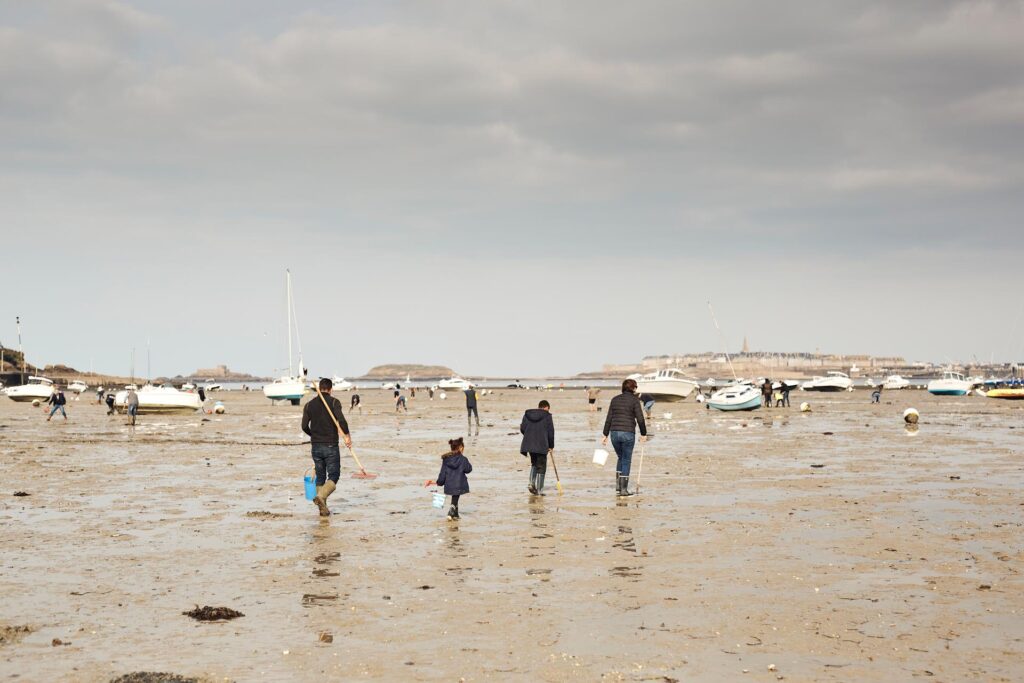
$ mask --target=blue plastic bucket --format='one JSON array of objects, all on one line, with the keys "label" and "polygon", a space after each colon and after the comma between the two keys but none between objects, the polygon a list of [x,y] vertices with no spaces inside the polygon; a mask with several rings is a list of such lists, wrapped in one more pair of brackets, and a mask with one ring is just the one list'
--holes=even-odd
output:
[{"label": "blue plastic bucket", "polygon": [[303,478],[305,497],[308,500],[312,501],[316,496],[316,479],[315,474],[311,476],[306,473]]}]

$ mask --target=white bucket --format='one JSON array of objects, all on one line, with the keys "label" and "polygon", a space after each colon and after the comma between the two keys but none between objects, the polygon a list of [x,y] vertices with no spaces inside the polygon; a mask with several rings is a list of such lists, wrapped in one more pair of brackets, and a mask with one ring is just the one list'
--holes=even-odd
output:
[{"label": "white bucket", "polygon": [[442,509],[444,506],[446,496],[443,492],[437,491],[432,492],[432,506],[437,509]]},{"label": "white bucket", "polygon": [[607,450],[598,448],[600,449],[595,449],[593,457],[593,463],[599,466],[604,466],[607,460],[609,454]]}]

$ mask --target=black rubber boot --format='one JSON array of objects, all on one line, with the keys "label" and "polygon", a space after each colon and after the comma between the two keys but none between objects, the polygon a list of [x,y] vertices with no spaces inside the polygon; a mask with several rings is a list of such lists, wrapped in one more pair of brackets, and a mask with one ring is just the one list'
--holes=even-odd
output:
[{"label": "black rubber boot", "polygon": [[622,477],[618,474],[616,474],[616,491],[617,495],[621,494],[622,488]]},{"label": "black rubber boot", "polygon": [[628,491],[628,476],[620,476],[619,478],[620,480],[619,497],[627,497],[635,494],[632,492]]},{"label": "black rubber boot", "polygon": [[536,466],[531,466],[530,470],[530,474],[529,485],[528,489],[531,494],[536,495],[538,491],[536,484],[537,470]]}]

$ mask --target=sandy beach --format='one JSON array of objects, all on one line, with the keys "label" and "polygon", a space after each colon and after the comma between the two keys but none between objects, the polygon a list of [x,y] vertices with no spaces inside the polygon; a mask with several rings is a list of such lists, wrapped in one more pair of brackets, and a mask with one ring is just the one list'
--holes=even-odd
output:
[{"label": "sandy beach", "polygon": [[[422,392],[396,417],[389,393],[366,390],[363,413],[349,416],[357,449],[376,481],[349,480],[349,460],[325,521],[303,497],[301,479],[311,460],[299,428],[300,408],[271,404],[258,393],[217,393],[228,409],[225,415],[143,416],[135,429],[85,398],[69,403],[70,422],[45,423],[43,409],[0,400],[0,628],[0,673],[5,681],[105,681],[134,671],[165,671],[212,681],[430,680],[819,681],[1024,681],[1024,502],[1024,406],[977,397],[937,398],[920,391],[886,392],[878,406],[866,394],[793,394],[794,408],[720,414],[692,402],[658,406],[645,453],[638,497],[615,499],[612,464],[600,470],[590,462],[605,414],[587,412],[583,391],[499,391],[480,400],[483,431],[466,442],[474,468],[459,522],[447,522],[422,482],[435,476],[448,438],[466,434],[462,396],[430,402]],[[565,490],[559,495],[549,466],[547,497],[528,496],[526,459],[518,454],[520,416],[542,397],[552,402],[557,431],[556,459]],[[181,614],[197,605],[228,606],[246,615],[229,622],[199,623]],[[906,432],[900,413],[910,405],[922,412],[918,433]],[[795,406],[806,399],[815,411],[802,415]]]}]

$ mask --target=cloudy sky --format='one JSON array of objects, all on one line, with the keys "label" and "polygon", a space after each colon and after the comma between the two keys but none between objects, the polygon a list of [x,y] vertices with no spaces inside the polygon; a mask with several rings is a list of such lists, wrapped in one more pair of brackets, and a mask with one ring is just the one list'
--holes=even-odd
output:
[{"label": "cloudy sky", "polygon": [[731,348],[747,334],[754,349],[896,354],[915,359],[1024,359],[1024,7],[1021,1],[672,1],[310,2],[183,0],[0,0],[0,231],[4,284],[0,302],[0,342],[15,344],[14,317],[21,315],[29,360],[127,373],[132,346],[141,358],[151,338],[153,374],[172,374],[218,363],[262,375],[285,365],[284,271],[292,269],[304,355],[314,374],[356,374],[384,362],[442,363],[468,374],[572,373],[658,353],[722,348],[705,306],[711,299]]}]

